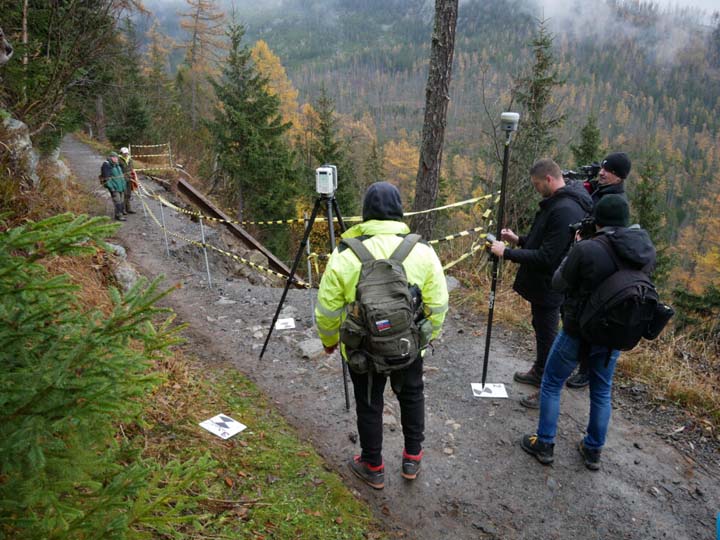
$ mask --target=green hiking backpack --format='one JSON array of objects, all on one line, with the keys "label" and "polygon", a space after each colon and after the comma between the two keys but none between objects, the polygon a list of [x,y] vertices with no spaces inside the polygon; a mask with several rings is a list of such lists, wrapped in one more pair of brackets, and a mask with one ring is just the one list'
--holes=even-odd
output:
[{"label": "green hiking backpack", "polygon": [[431,322],[424,316],[421,292],[417,286],[409,286],[402,263],[421,237],[416,234],[408,234],[388,259],[376,259],[363,244],[361,240],[356,238],[343,239],[341,243],[349,247],[362,263],[359,279],[356,288],[356,300],[346,307],[346,317],[340,328],[340,339],[344,346],[349,367],[357,373],[375,372],[385,374],[406,367],[416,360],[419,352],[428,345],[432,331]]}]

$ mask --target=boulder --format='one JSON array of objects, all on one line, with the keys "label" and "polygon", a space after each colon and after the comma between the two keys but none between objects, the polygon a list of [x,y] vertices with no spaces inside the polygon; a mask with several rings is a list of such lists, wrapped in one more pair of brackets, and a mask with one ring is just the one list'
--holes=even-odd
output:
[{"label": "boulder", "polygon": [[10,117],[6,117],[0,126],[0,140],[5,143],[1,148],[0,146],[4,161],[6,154],[8,161],[7,165],[19,175],[26,188],[38,188],[40,181],[37,171],[38,159],[38,153],[33,149],[27,125],[20,121]]},{"label": "boulder", "polygon": [[122,261],[117,267],[114,272],[114,275],[124,293],[125,292],[129,291],[136,283],[139,278],[139,275],[133,266],[128,261]]}]

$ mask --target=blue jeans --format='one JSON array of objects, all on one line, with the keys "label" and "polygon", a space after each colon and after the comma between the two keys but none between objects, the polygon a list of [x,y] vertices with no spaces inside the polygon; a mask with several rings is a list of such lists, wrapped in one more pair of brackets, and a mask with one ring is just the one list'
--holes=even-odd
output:
[{"label": "blue jeans", "polygon": [[[561,330],[553,343],[543,375],[540,393],[540,412],[537,433],[540,442],[554,443],[560,409],[560,394],[566,380],[571,375],[578,363],[578,354],[580,346],[580,339],[569,335]],[[584,444],[588,449],[600,449],[604,446],[611,413],[611,400],[612,380],[616,363],[620,353],[616,350],[612,350],[608,363],[608,347],[591,346],[589,360],[590,414]]]}]

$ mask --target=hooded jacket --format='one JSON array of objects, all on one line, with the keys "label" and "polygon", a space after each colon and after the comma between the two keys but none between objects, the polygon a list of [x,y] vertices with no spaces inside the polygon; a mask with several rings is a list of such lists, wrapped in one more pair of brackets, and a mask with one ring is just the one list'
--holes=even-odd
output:
[{"label": "hooded jacket", "polygon": [[[345,307],[354,301],[361,268],[361,263],[352,250],[339,247],[333,251],[320,284],[315,314],[319,335],[324,346],[332,346],[338,343],[340,326],[345,317]],[[365,247],[377,258],[388,258],[410,231],[407,225],[393,219],[379,219],[388,216],[403,216],[397,189],[385,189],[381,184],[372,184],[364,200],[363,215],[373,218],[350,228],[342,234],[342,238],[361,238]],[[432,340],[439,336],[448,308],[448,293],[442,266],[434,250],[429,245],[418,242],[403,262],[409,285],[418,285],[421,291],[426,315],[432,323]],[[344,347],[340,347],[344,356]]]},{"label": "hooded jacket", "polygon": [[649,276],[655,268],[656,252],[648,233],[638,226],[626,227],[604,227],[592,238],[578,242],[572,248],[553,277],[552,284],[554,289],[565,293],[566,299],[562,306],[563,330],[572,336],[579,336],[579,315],[585,301],[596,287],[618,269],[607,250],[597,238],[603,235],[607,238],[617,257],[633,269],[641,270]]},{"label": "hooded jacket", "polygon": [[598,183],[591,183],[592,190],[591,195],[593,205],[597,204],[602,197],[611,194],[616,194],[622,196],[627,201],[627,196],[625,192],[624,181],[616,184],[602,185]]},{"label": "hooded jacket", "polygon": [[548,307],[559,307],[563,300],[563,295],[551,288],[553,274],[569,248],[574,236],[569,226],[582,220],[592,209],[592,199],[582,185],[574,183],[559,189],[551,196],[540,201],[529,235],[520,237],[518,249],[505,248],[504,258],[520,264],[513,287],[516,292],[529,302]]},{"label": "hooded jacket", "polygon": [[110,157],[117,157],[117,154],[108,157],[108,159],[102,164],[101,171],[102,183],[109,191],[124,192],[126,188],[126,181],[120,164],[120,160],[118,157],[118,163],[113,163]]}]

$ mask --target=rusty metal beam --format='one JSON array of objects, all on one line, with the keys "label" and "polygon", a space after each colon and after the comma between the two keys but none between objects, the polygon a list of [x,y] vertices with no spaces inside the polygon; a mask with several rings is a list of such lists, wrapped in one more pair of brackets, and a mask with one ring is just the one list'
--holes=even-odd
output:
[{"label": "rusty metal beam", "polygon": [[[287,276],[291,273],[289,268],[273,254],[240,226],[229,222],[232,219],[219,209],[185,179],[179,177],[177,181],[177,189],[185,196],[201,209],[203,213],[210,217],[214,217],[225,221],[221,223],[232,234],[243,242],[247,247],[258,251],[267,257],[270,265],[274,270]],[[181,172],[187,175],[186,171]]]}]

